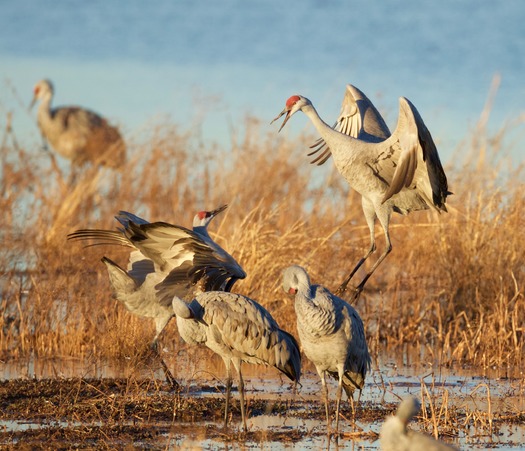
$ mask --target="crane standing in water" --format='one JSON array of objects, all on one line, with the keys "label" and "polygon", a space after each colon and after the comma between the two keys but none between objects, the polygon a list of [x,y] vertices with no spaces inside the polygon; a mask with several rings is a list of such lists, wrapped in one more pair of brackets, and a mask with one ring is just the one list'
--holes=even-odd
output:
[{"label": "crane standing in water", "polygon": [[337,377],[338,381],[336,408],[336,422],[335,431],[338,431],[340,400],[344,389],[353,407],[353,394],[356,389],[362,390],[366,376],[371,364],[371,360],[365,336],[363,323],[357,311],[342,299],[334,295],[321,285],[311,285],[309,277],[304,268],[295,265],[287,268],[283,271],[283,280],[282,284],[284,291],[295,296],[295,308],[297,319],[297,328],[302,348],[309,360],[314,364],[322,382],[325,401],[325,409],[328,431],[330,431],[330,419],[328,405],[328,390],[326,382],[326,374]]},{"label": "crane standing in water", "polygon": [[[223,290],[229,291],[235,282],[246,277],[245,272],[233,257],[212,240],[208,233],[207,228],[213,218],[226,209],[226,205],[211,211],[202,211],[196,214],[193,221],[193,230],[163,222],[151,223],[130,213],[121,211],[116,218],[122,226],[117,230],[84,229],[78,230],[68,235],[68,240],[94,241],[93,245],[116,244],[132,248],[127,272],[108,258],[103,257],[102,261],[106,264],[114,296],[132,313],[142,317],[153,318],[155,322],[156,333],[151,346],[158,354],[158,338],[174,314],[172,304],[173,295],[191,300],[199,292]],[[172,385],[175,380],[161,358],[166,377]]]},{"label": "crane standing in water", "polygon": [[178,329],[183,340],[190,344],[202,344],[221,356],[225,364],[227,372],[226,397],[224,416],[224,428],[228,423],[230,396],[232,383],[231,364],[235,367],[239,377],[240,404],[243,429],[247,431],[244,395],[244,383],[241,370],[242,362],[275,367],[296,383],[300,381],[301,358],[298,345],[293,336],[281,329],[268,311],[255,301],[239,294],[224,292],[206,292],[198,295],[188,304],[177,296],[173,297],[173,309],[176,315]]}]

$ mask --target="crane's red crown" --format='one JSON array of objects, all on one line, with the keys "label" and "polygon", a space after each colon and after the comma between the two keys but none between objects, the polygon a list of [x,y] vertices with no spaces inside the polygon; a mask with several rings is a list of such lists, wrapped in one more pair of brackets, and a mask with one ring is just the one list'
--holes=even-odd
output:
[{"label": "crane's red crown", "polygon": [[197,213],[198,216],[200,220],[202,220],[209,216],[209,212],[205,211],[201,211]]},{"label": "crane's red crown", "polygon": [[293,95],[295,96],[291,96],[286,102],[286,106],[287,108],[291,108],[296,102],[300,100],[300,97],[297,95]]}]

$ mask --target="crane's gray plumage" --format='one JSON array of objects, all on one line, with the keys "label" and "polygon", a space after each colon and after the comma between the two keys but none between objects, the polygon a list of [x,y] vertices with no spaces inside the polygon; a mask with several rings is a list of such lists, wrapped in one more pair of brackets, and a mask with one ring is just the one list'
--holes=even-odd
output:
[{"label": "crane's gray plumage", "polygon": [[326,373],[338,379],[337,403],[336,412],[336,432],[338,428],[339,406],[343,388],[353,403],[353,394],[356,389],[362,390],[367,372],[372,364],[365,336],[363,322],[355,309],[342,299],[334,295],[321,285],[311,285],[309,277],[304,268],[295,265],[284,269],[283,274],[283,289],[288,293],[295,295],[295,308],[297,319],[297,328],[302,348],[305,354],[314,365],[321,379],[324,391],[327,423],[329,429],[330,425],[328,409],[328,394],[326,382]]},{"label": "crane's gray plumage", "polygon": [[194,217],[193,230],[163,222],[151,223],[130,213],[121,211],[116,218],[122,226],[116,230],[80,229],[68,235],[69,240],[95,241],[92,245],[115,244],[132,248],[127,271],[106,257],[102,259],[107,268],[114,296],[132,313],[142,317],[153,318],[156,326],[156,333],[151,346],[156,349],[159,336],[173,315],[172,298],[178,296],[189,300],[202,291],[222,290],[229,291],[236,281],[247,276],[235,259],[210,238],[207,228],[212,219],[227,207],[226,205],[212,211],[201,211]]},{"label": "crane's gray plumage", "polygon": [[434,439],[433,437],[413,431],[407,429],[407,424],[420,410],[421,406],[417,398],[412,396],[403,400],[399,405],[396,415],[388,418],[384,423],[381,429],[379,438],[382,451],[438,451],[457,450],[457,448]]},{"label": "crane's gray plumage", "polygon": [[212,219],[228,206],[224,205],[216,210],[199,212],[194,218],[193,230],[163,222],[150,223],[130,213],[121,211],[116,218],[122,226],[116,230],[81,229],[68,235],[69,240],[95,240],[95,245],[112,244],[127,246],[135,249],[130,255],[128,273],[139,285],[149,281],[148,285],[155,288],[157,301],[170,310],[173,296],[191,299],[197,293],[207,291],[229,291],[235,282],[246,277],[246,273],[233,257],[222,248],[209,236],[207,228]]},{"label": "crane's gray plumage", "polygon": [[126,160],[126,148],[119,131],[108,123],[104,118],[89,110],[75,106],[51,108],[51,103],[54,92],[52,83],[48,80],[41,80],[34,86],[34,95],[31,107],[37,100],[41,101],[38,109],[37,120],[43,138],[62,156],[72,161],[73,165],[80,166],[88,162],[99,164],[114,168],[120,167]]},{"label": "crane's gray plumage", "polygon": [[293,336],[281,329],[268,311],[255,301],[239,294],[213,291],[199,294],[189,304],[176,296],[173,299],[173,309],[176,315],[179,333],[186,343],[204,345],[223,358],[227,371],[227,386],[224,424],[227,425],[230,393],[232,380],[231,363],[238,372],[242,422],[246,431],[246,422],[244,402],[244,385],[241,369],[241,362],[275,367],[293,381],[299,382],[301,361],[298,345]]},{"label": "crane's gray plumage", "polygon": [[449,194],[446,175],[443,170],[436,147],[429,132],[417,110],[408,99],[401,97],[399,101],[399,117],[396,129],[392,135],[383,140],[377,135],[371,138],[369,133],[359,133],[357,138],[344,134],[329,127],[320,117],[310,101],[304,97],[295,94],[287,100],[285,108],[274,121],[286,113],[286,117],[279,130],[281,130],[292,115],[301,110],[311,121],[328,147],[338,170],[345,178],[351,187],[362,196],[362,205],[366,221],[370,231],[370,246],[368,252],[358,263],[337,291],[343,292],[354,274],[375,249],[375,218],[379,219],[385,233],[386,249],[378,259],[356,289],[357,293],[361,291],[371,275],[392,249],[389,233],[389,223],[392,212],[407,214],[414,211],[432,208],[438,212],[446,210],[446,198]]},{"label": "crane's gray plumage", "polygon": [[[384,120],[376,108],[363,92],[351,84],[347,84],[339,116],[332,128],[337,131],[352,137],[361,139],[371,142],[379,142],[389,137],[391,134]],[[321,152],[318,156],[311,161],[312,164],[322,165],[330,158],[331,152],[323,138],[319,138],[311,147],[313,150],[307,156],[311,156]]]}]

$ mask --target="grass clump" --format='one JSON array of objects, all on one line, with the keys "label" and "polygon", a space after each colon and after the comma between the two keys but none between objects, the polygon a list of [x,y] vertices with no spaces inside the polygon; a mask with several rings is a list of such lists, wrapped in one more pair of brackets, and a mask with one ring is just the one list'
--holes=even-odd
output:
[{"label": "grass clump", "polygon": [[[228,203],[230,208],[210,226],[210,234],[240,262],[249,276],[235,285],[235,290],[254,298],[271,311],[283,328],[295,333],[295,316],[292,302],[280,288],[281,269],[293,263],[306,266],[313,281],[335,290],[367,248],[369,236],[357,194],[351,191],[330,162],[320,169],[308,164],[305,152],[314,137],[293,141],[263,130],[257,118],[247,118],[241,139],[236,139],[228,149],[200,144],[199,137],[170,123],[158,123],[139,141],[129,142],[129,159],[121,172],[87,167],[72,184],[67,182],[68,164],[34,148],[21,148],[11,131],[1,136],[0,227],[3,245],[0,250],[1,296],[0,352],[4,359],[28,356],[94,356],[107,359],[144,352],[154,334],[151,322],[135,318],[111,298],[107,277],[100,259],[104,254],[125,266],[128,251],[112,247],[85,248],[66,241],[66,234],[82,227],[114,228],[117,210],[128,210],[152,221],[161,220],[189,227],[195,212]],[[507,170],[501,133],[493,137],[476,129],[476,138],[462,143],[458,153],[472,156],[460,166],[445,165],[453,195],[448,202],[449,213],[419,212],[392,220],[393,251],[369,282],[356,306],[363,317],[373,352],[411,347],[424,351],[426,357],[443,363],[523,368],[525,301],[523,294],[525,283],[523,226],[525,219],[524,165]],[[165,341],[176,339],[172,326]],[[379,250],[384,245],[379,235]]]}]

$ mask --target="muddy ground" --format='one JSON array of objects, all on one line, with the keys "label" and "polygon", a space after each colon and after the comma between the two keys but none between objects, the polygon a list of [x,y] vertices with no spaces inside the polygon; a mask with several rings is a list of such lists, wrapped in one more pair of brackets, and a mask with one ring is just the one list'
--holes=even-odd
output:
[{"label": "muddy ground", "polygon": [[[198,393],[170,389],[167,384],[154,380],[131,381],[127,379],[61,379],[27,380],[16,379],[0,382],[0,419],[4,428],[0,433],[0,444],[3,449],[15,448],[22,449],[62,449],[83,448],[130,449],[134,447],[157,449],[169,446],[170,441],[182,436],[191,436],[226,443],[241,441],[257,442],[272,441],[293,443],[303,438],[305,434],[324,434],[321,429],[316,432],[285,426],[279,429],[249,431],[245,434],[239,431],[240,415],[236,391],[232,411],[231,428],[222,429],[224,402],[223,396],[213,396],[225,387],[201,386]],[[257,399],[247,396],[249,419],[262,415],[286,418],[316,419],[323,424],[325,420],[324,405],[320,402],[302,401],[298,399]],[[355,414],[361,422],[379,421],[394,410],[395,405],[377,406],[368,406],[362,403]],[[376,439],[376,433],[361,431],[357,428],[354,435]],[[342,417],[351,418],[352,413],[348,404],[343,402]]]},{"label": "muddy ground", "polygon": [[[218,445],[226,447],[247,444],[282,443],[284,448],[307,439],[326,434],[324,404],[320,401],[306,400],[290,395],[268,399],[252,393],[247,396],[250,425],[260,417],[267,417],[280,427],[257,428],[252,426],[247,433],[240,432],[240,414],[237,391],[234,396],[230,429],[222,428],[224,397],[220,394],[223,386],[202,386],[176,390],[157,380],[107,379],[72,378],[68,379],[17,379],[0,382],[0,445],[1,449],[160,449],[177,448],[190,442],[193,449],[200,443],[209,450]],[[365,401],[360,404],[356,412],[356,424],[349,433],[348,426],[341,434],[341,443],[362,443],[364,448],[377,448],[377,431],[384,418],[395,411],[396,404]],[[516,411],[512,416],[508,412],[493,416],[493,430],[496,437],[500,426],[525,422],[525,415]],[[342,405],[342,422],[352,423],[352,410],[345,401]],[[294,427],[298,424],[316,424],[316,427]],[[451,412],[452,415],[462,416],[462,412]],[[358,426],[376,424],[376,428]],[[494,445],[495,449],[501,447],[501,442]]]}]

